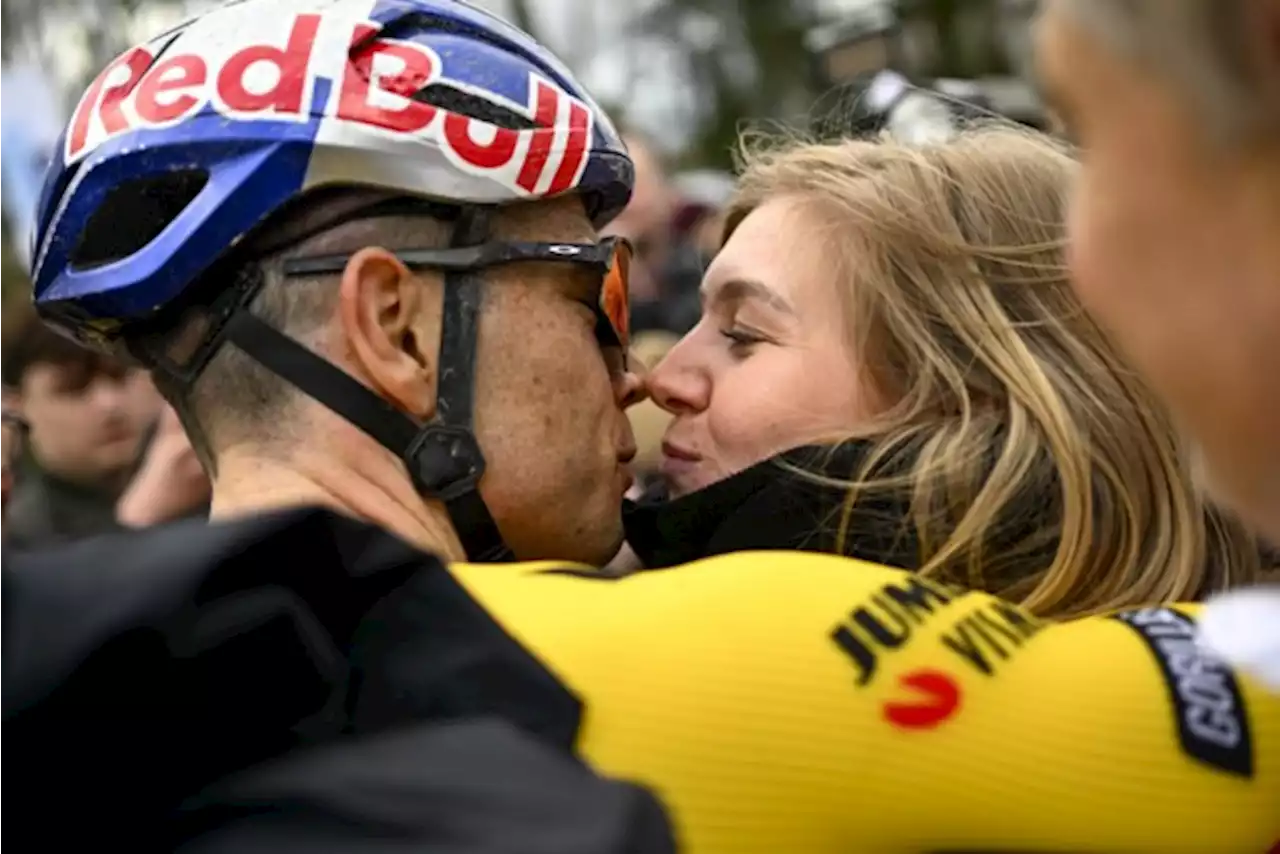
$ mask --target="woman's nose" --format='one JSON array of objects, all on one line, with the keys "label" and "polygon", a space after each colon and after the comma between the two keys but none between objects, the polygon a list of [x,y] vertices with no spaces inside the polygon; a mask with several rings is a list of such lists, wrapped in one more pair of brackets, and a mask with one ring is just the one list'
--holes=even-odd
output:
[{"label": "woman's nose", "polygon": [[674,415],[688,414],[704,411],[709,404],[711,384],[705,371],[691,362],[684,341],[674,347],[667,355],[647,376],[646,383],[649,396],[664,410]]}]

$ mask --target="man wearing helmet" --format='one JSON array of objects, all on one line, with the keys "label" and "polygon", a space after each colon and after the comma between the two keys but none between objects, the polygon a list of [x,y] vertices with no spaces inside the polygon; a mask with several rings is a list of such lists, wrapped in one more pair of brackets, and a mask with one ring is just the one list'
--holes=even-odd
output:
[{"label": "man wearing helmet", "polygon": [[76,108],[42,200],[35,278],[36,303],[48,321],[97,346],[125,350],[152,368],[214,476],[213,517],[299,504],[321,504],[373,521],[410,542],[453,559],[562,558],[603,564],[621,545],[620,502],[635,444],[622,411],[640,385],[625,366],[627,244],[597,240],[596,230],[626,204],[634,170],[611,122],[559,63],[524,34],[462,3],[407,0],[292,1],[230,4],[123,55],[102,72]]},{"label": "man wearing helmet", "polygon": [[[396,682],[383,638],[409,637],[424,622],[411,579],[440,566],[378,533],[330,516],[255,516],[272,508],[317,505],[366,520],[445,560],[562,557],[602,565],[618,549],[633,439],[623,411],[640,385],[626,367],[628,245],[596,234],[629,200],[634,169],[616,130],[566,70],[526,34],[454,0],[251,0],[222,7],[117,58],[91,85],[73,113],[41,198],[35,246],[35,304],[47,321],[91,346],[126,354],[150,367],[213,478],[212,516],[238,520],[206,528],[158,530],[75,553],[6,560],[5,721],[24,746],[17,764],[30,770],[19,809],[54,847],[78,847],[98,834],[165,851],[194,836],[206,850],[377,850],[668,852],[671,834],[655,799],[639,788],[602,780],[568,753],[580,710],[572,695],[489,621],[446,612],[425,624],[472,626],[453,644],[432,642],[446,660],[404,669],[421,690]],[[161,637],[174,665],[151,670],[143,648],[109,642],[98,629]],[[77,822],[43,822],[44,809],[69,799],[81,804]],[[71,774],[41,759],[53,750],[77,755]],[[290,760],[252,769],[288,745]],[[385,796],[372,802],[360,793],[370,784]],[[93,660],[67,674],[60,661]]]}]

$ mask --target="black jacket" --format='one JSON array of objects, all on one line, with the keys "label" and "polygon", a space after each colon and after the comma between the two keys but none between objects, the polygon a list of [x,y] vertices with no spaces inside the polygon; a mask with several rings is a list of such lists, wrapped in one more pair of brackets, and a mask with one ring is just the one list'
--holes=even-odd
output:
[{"label": "black jacket", "polygon": [[672,852],[671,829],[657,801],[641,788],[600,778],[571,756],[581,713],[579,702],[477,606],[439,562],[368,526],[320,511],[299,511],[211,526],[196,522],[90,540],[52,551],[6,555],[3,564],[3,679],[5,803],[10,838],[43,850],[77,850],[117,843],[134,851],[255,852]]},{"label": "black jacket", "polygon": [[[846,509],[847,490],[796,472],[807,472],[847,481],[859,473],[870,445],[866,442],[851,442],[838,446],[808,446],[795,449],[689,495],[668,502],[658,489],[637,503],[628,503],[624,515],[628,543],[646,568],[667,567],[719,554],[749,550],[796,550],[835,553],[880,564],[914,570],[922,565],[921,546],[912,518],[909,496],[901,492],[868,494]],[[1050,567],[1057,547],[1058,497],[1047,488],[1012,503],[1004,517],[984,534],[987,550],[992,557],[991,578],[1029,576]],[[901,473],[912,452],[908,449],[872,476],[890,476]]]}]

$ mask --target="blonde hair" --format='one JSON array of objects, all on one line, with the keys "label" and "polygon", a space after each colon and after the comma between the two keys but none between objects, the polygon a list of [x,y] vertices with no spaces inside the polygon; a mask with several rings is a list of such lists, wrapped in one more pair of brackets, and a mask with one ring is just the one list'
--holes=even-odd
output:
[{"label": "blonde hair", "polygon": [[814,213],[846,298],[851,346],[888,407],[857,433],[871,442],[870,454],[849,480],[827,480],[849,490],[838,539],[842,550],[855,502],[889,493],[906,499],[925,575],[1001,595],[1045,616],[1081,615],[1137,604],[1198,598],[1210,590],[1255,577],[1261,568],[1256,544],[1236,521],[1218,515],[1193,486],[1187,456],[1164,409],[1081,308],[1066,279],[1063,209],[1077,166],[1067,149],[1045,136],[1009,127],[968,130],[945,142],[913,146],[884,139],[744,146],[742,180],[727,213],[726,238],[751,211],[778,196],[799,199]]}]

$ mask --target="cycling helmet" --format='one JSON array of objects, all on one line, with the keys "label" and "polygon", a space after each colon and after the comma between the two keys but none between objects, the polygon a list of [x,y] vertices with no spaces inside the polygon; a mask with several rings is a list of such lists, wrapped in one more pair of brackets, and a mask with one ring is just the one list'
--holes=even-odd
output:
[{"label": "cycling helmet", "polygon": [[[457,0],[242,0],[218,8],[119,56],[88,86],[63,133],[41,195],[33,243],[35,303],[44,319],[92,347],[127,352],[155,370],[158,380],[178,387],[193,382],[218,348],[227,340],[403,457],[419,490],[444,499],[472,559],[496,559],[506,551],[477,490],[484,464],[471,429],[474,350],[483,267],[520,259],[504,253],[608,265],[613,253],[573,244],[529,252],[530,244],[486,244],[490,212],[504,204],[577,192],[598,227],[613,217],[629,201],[634,169],[614,125],[561,63],[531,37],[489,14]],[[437,251],[446,286],[441,350],[439,415],[424,427],[397,411],[345,373],[252,315],[246,307],[263,283],[257,266],[231,262],[264,226],[322,194],[355,187],[375,189],[384,197],[377,210],[348,211],[342,220],[398,212],[415,203],[453,223],[453,248]],[[203,340],[178,360],[165,334],[194,306],[206,313]],[[294,243],[339,223],[331,222],[292,237]]]}]

